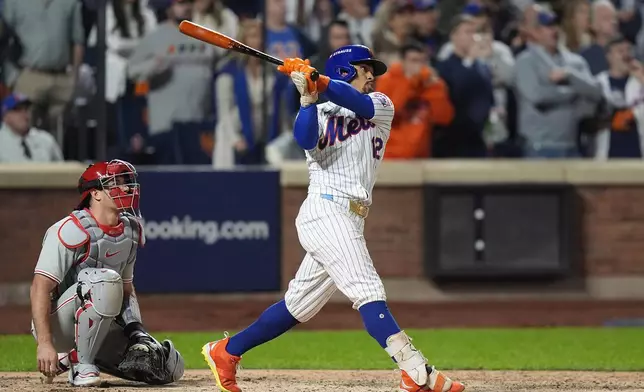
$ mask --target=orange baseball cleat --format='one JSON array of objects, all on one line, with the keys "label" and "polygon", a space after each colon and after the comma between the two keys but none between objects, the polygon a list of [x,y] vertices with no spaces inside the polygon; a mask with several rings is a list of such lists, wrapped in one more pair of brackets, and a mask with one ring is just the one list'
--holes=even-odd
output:
[{"label": "orange baseball cleat", "polygon": [[227,335],[224,339],[213,342],[210,342],[203,346],[202,353],[214,376],[218,387],[223,392],[241,392],[241,388],[237,385],[236,378],[237,367],[242,357],[233,356],[226,351],[227,344],[230,338]]},{"label": "orange baseball cleat", "polygon": [[461,392],[465,390],[465,386],[459,382],[453,381],[437,370],[428,367],[428,372],[431,371],[427,385],[420,386],[416,384],[410,376],[404,371],[402,371],[401,380],[399,388],[399,392]]}]

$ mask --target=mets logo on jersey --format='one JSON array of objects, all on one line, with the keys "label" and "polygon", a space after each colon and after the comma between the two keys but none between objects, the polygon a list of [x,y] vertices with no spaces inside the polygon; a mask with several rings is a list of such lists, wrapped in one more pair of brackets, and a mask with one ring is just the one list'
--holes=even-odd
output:
[{"label": "mets logo on jersey", "polygon": [[328,118],[325,132],[318,142],[318,149],[322,150],[329,146],[333,146],[336,142],[343,142],[363,131],[375,128],[375,123],[361,117],[352,118],[348,119],[344,116],[332,116]]},{"label": "mets logo on jersey", "polygon": [[376,93],[373,93],[372,97],[376,99],[381,103],[383,107],[387,107],[391,106],[391,102],[389,98],[385,94],[378,92],[374,92]]}]

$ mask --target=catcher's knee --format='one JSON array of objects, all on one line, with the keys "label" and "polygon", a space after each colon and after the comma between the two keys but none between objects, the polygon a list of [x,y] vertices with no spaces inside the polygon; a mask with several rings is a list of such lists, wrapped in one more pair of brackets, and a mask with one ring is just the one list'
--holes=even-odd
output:
[{"label": "catcher's knee", "polygon": [[117,317],[120,313],[123,301],[123,283],[121,277],[116,271],[109,269],[88,268],[82,270],[78,276],[79,285],[77,294],[81,300],[91,300],[95,312],[104,317]]}]

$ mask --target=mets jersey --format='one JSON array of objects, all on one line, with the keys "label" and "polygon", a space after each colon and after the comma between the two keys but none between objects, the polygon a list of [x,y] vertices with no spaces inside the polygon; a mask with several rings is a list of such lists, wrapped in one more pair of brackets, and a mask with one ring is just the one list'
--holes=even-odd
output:
[{"label": "mets jersey", "polygon": [[120,223],[113,227],[107,227],[99,224],[88,210],[77,210],[65,218],[57,222],[48,229],[44,238],[41,252],[34,273],[46,276],[58,283],[57,294],[54,295],[54,300],[68,288],[76,284],[78,273],[85,268],[106,268],[114,270],[121,275],[123,283],[133,282],[134,266],[138,246],[143,244],[144,238],[142,229],[138,221],[134,216],[124,213],[120,214]]},{"label": "mets jersey", "polygon": [[309,194],[326,194],[358,200],[369,206],[372,200],[372,192],[376,179],[377,170],[384,156],[386,144],[390,134],[394,111],[393,103],[385,94],[374,92],[368,95],[374,104],[375,114],[373,118],[368,120],[357,115],[350,110],[329,102],[324,103],[317,106],[319,137],[316,148],[306,151],[310,182],[308,190]]}]

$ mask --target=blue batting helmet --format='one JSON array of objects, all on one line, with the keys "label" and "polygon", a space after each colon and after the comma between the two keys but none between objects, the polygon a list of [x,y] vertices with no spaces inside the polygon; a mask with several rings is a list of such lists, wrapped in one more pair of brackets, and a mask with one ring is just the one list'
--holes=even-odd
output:
[{"label": "blue batting helmet", "polygon": [[352,65],[365,64],[373,66],[373,76],[379,76],[383,74],[387,71],[387,66],[382,61],[375,59],[372,52],[368,47],[361,45],[348,45],[340,48],[333,52],[327,60],[325,67],[325,74],[332,79],[350,82],[358,73]]}]

